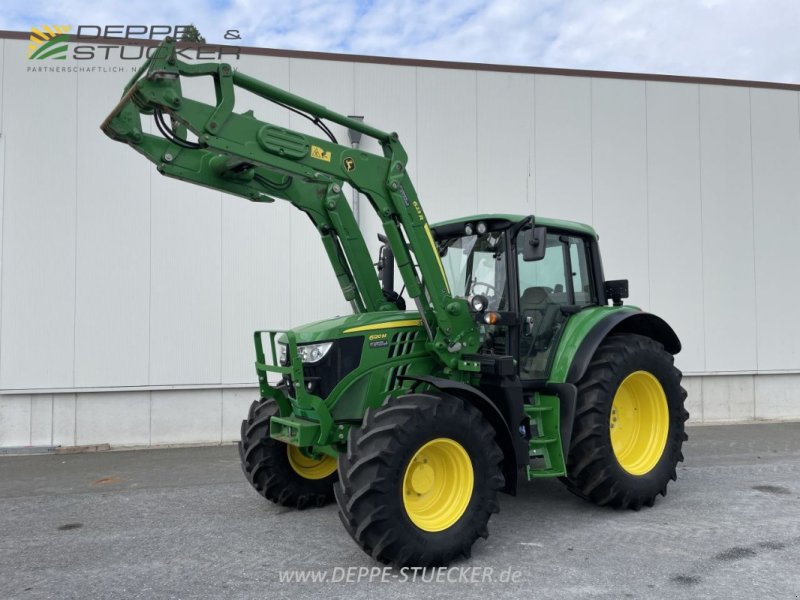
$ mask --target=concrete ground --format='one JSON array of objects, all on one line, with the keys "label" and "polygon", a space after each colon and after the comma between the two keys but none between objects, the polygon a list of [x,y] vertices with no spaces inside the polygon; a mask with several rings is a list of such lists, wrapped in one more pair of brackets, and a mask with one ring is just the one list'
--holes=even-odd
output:
[{"label": "concrete ground", "polygon": [[[298,512],[269,504],[249,488],[241,473],[234,446],[0,458],[0,596],[4,598],[325,598],[484,597],[551,598],[799,598],[800,586],[800,423],[692,427],[678,481],[653,508],[635,512],[597,508],[571,496],[557,480],[526,483],[517,497],[501,496],[501,512],[490,520],[490,539],[476,543],[471,560],[455,564],[450,572],[424,574],[439,581],[422,581],[423,574],[387,572],[385,582],[363,575],[376,565],[354,545],[340,524],[335,506]],[[283,569],[321,570],[331,579],[362,579],[357,583],[280,583]],[[479,582],[452,581],[460,577],[485,579]]]}]

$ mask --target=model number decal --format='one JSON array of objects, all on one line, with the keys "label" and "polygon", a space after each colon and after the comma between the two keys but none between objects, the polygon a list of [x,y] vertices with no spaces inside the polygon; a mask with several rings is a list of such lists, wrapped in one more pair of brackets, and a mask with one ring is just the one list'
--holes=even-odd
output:
[{"label": "model number decal", "polygon": [[420,221],[424,221],[425,219],[420,205],[418,201],[415,201],[412,203],[414,208],[415,208]]},{"label": "model number decal", "polygon": [[369,344],[369,348],[379,348],[388,346],[388,342],[387,338],[389,333],[379,333],[377,334],[372,334],[368,336]]}]

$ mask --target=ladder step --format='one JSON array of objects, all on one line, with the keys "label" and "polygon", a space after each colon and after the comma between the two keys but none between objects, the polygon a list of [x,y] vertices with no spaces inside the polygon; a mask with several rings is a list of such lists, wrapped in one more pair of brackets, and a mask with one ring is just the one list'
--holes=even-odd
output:
[{"label": "ladder step", "polygon": [[547,468],[543,469],[538,469],[531,467],[527,467],[527,475],[528,479],[540,477],[545,477],[564,476],[566,472],[556,469]]},{"label": "ladder step", "polygon": [[529,463],[526,469],[527,479],[561,476],[566,474],[565,462],[559,434],[560,416],[560,401],[558,397],[547,394],[542,394],[537,396],[537,403],[533,405],[525,405],[525,412],[530,416],[531,428],[536,433],[529,440]]},{"label": "ladder step", "polygon": [[542,446],[551,444],[557,442],[557,439],[553,437],[534,437],[529,440],[529,444],[536,446]]}]

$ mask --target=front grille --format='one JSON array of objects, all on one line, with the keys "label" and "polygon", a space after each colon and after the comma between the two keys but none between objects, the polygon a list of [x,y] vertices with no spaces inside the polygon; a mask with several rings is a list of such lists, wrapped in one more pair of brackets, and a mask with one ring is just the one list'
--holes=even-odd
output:
[{"label": "front grille", "polygon": [[364,341],[363,336],[338,339],[334,341],[333,345],[327,354],[320,362],[313,364],[304,364],[303,371],[307,391],[322,398],[326,398],[340,381],[355,369],[360,364]]},{"label": "front grille", "polygon": [[389,359],[399,357],[420,350],[420,346],[414,346],[425,341],[422,333],[418,330],[408,330],[396,333],[393,338],[390,344]]},{"label": "front grille", "polygon": [[[393,338],[390,344],[389,359],[396,358],[404,356],[420,350],[424,347],[425,338],[419,330],[410,330],[396,333]],[[389,371],[385,391],[390,391],[395,389],[399,382],[399,377],[405,375],[411,363],[407,362],[393,367]]]}]

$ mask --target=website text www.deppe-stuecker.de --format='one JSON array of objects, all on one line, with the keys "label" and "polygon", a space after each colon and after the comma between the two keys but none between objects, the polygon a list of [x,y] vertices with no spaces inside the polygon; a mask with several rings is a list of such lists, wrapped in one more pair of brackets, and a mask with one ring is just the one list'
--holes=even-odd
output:
[{"label": "website text www.deppe-stuecker.de", "polygon": [[327,569],[291,570],[282,570],[278,573],[280,583],[360,583],[364,582],[377,583],[407,582],[446,583],[516,583],[522,580],[522,572],[509,567],[501,569],[490,567],[436,567],[432,568],[416,567],[405,567],[398,569],[376,566],[370,567],[362,566],[360,567],[335,567]]}]

